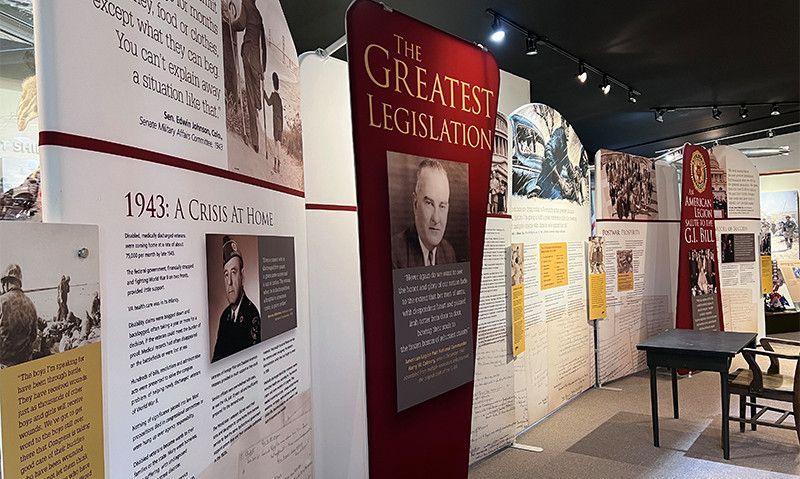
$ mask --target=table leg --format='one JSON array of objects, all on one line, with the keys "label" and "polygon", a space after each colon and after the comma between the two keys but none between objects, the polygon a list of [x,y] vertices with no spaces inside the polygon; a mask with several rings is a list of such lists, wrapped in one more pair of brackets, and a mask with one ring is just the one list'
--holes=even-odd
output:
[{"label": "table leg", "polygon": [[[757,400],[756,396],[750,396],[750,401],[752,405],[751,406],[751,418],[754,418],[758,411],[757,412],[757,408],[755,405]],[[757,429],[757,425],[754,420],[751,424],[751,430],[756,431]]]},{"label": "table leg", "polygon": [[739,395],[739,417],[740,419],[739,424],[740,428],[740,432],[744,433],[746,428],[745,429],[745,424],[744,420],[746,415],[746,401],[747,395]]},{"label": "table leg", "polygon": [[653,432],[653,441],[655,447],[659,447],[659,437],[658,414],[657,384],[656,377],[656,367],[654,366],[649,367],[650,373],[650,384],[651,400]]},{"label": "table leg", "polygon": [[678,394],[677,375],[677,371],[674,367],[671,371],[672,389],[672,396],[673,406],[674,418],[679,419]]},{"label": "table leg", "polygon": [[730,459],[729,431],[729,409],[730,405],[729,402],[728,379],[729,374],[727,370],[720,372],[721,384],[722,414],[722,438],[724,458],[726,459]]}]

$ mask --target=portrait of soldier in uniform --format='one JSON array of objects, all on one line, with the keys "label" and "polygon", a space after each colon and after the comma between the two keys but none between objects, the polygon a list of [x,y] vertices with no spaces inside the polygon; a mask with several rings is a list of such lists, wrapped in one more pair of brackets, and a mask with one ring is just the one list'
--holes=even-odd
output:
[{"label": "portrait of soldier in uniform", "polygon": [[244,275],[245,263],[238,244],[229,236],[222,236],[222,253],[223,269],[222,286],[227,304],[220,315],[217,335],[215,344],[212,350],[212,362],[222,359],[261,342],[261,322],[259,309],[248,297],[244,290]]}]

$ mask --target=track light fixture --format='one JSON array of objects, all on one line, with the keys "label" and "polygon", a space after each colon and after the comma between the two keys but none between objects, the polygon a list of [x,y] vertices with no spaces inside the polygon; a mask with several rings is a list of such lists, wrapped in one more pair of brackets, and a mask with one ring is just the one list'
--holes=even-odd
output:
[{"label": "track light fixture", "polygon": [[655,112],[655,120],[660,123],[663,123],[664,119],[663,118],[665,111],[666,110],[660,109],[656,111]]},{"label": "track light fixture", "polygon": [[537,55],[539,46],[543,46],[555,53],[577,64],[577,72],[575,76],[579,83],[587,83],[589,71],[603,77],[603,82],[600,86],[601,91],[607,96],[610,92],[612,83],[619,87],[621,92],[628,92],[627,98],[629,102],[636,103],[642,93],[630,85],[622,81],[618,78],[585,61],[585,60],[553,42],[545,36],[529,29],[502,15],[494,9],[488,8],[485,12],[492,16],[491,32],[490,39],[495,42],[502,42],[508,29],[515,30],[524,35],[526,43],[525,55],[530,56]]},{"label": "track light fixture", "polygon": [[[679,111],[700,110],[706,110],[711,109],[712,118],[716,120],[720,120],[723,109],[738,109],[738,115],[743,119],[747,119],[750,113],[749,108],[757,108],[758,113],[764,111],[762,108],[770,107],[769,112],[769,116],[777,116],[781,114],[780,107],[785,106],[800,107],[800,102],[796,101],[791,101],[787,102],[753,103],[706,104],[704,105],[663,106],[655,106],[649,108],[657,115],[658,111],[665,112]],[[634,94],[639,93],[634,90]]]},{"label": "track light fixture", "polygon": [[505,37],[506,32],[503,28],[499,18],[496,15],[492,24],[492,32],[490,36],[490,39],[495,42],[501,42]]},{"label": "track light fixture", "polygon": [[577,80],[581,83],[585,83],[588,79],[588,75],[583,61],[581,61],[578,65],[578,71],[576,75]]},{"label": "track light fixture", "polygon": [[606,95],[610,92],[611,88],[611,86],[608,80],[608,77],[605,73],[603,76],[603,82],[600,86],[600,88],[603,94]]},{"label": "track light fixture", "polygon": [[539,41],[537,37],[531,36],[526,36],[526,55],[531,56],[538,54],[538,49],[537,45],[538,41]]}]

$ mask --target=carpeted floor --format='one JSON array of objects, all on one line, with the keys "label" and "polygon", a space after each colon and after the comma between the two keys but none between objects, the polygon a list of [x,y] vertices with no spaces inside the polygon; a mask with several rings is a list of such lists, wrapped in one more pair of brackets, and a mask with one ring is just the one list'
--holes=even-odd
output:
[{"label": "carpeted floor", "polygon": [[[621,392],[598,389],[589,390],[519,438],[518,443],[543,447],[545,452],[537,453],[514,449],[506,449],[473,466],[470,471],[469,479],[562,478],[729,478],[765,479],[798,478],[800,474],[800,446],[794,431],[763,427],[740,434],[738,424],[731,423],[731,461],[723,460],[721,445],[720,380],[718,374],[704,372],[678,380],[680,419],[673,419],[669,374],[660,376],[658,385],[660,413],[659,418],[661,448],[655,448],[652,443],[649,390],[649,379],[646,373],[634,375],[606,385],[621,388]],[[738,398],[731,399],[731,414],[738,414]]]}]

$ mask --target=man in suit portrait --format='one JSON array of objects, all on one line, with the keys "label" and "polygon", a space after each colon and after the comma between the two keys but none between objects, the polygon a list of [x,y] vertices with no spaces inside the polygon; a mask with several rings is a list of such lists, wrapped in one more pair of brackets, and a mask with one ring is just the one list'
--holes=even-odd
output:
[{"label": "man in suit portrait", "polygon": [[221,314],[217,338],[212,357],[212,362],[219,360],[236,353],[260,342],[261,338],[261,323],[259,310],[249,299],[244,291],[243,277],[244,263],[240,250],[236,242],[228,236],[223,236],[223,243],[224,283],[225,293],[228,304]]},{"label": "man in suit portrait", "polygon": [[411,198],[414,220],[414,224],[392,237],[392,264],[394,269],[447,264],[457,262],[455,251],[449,242],[444,237],[448,219],[450,192],[448,175],[441,162],[430,159],[423,159],[416,168],[416,183]]}]

